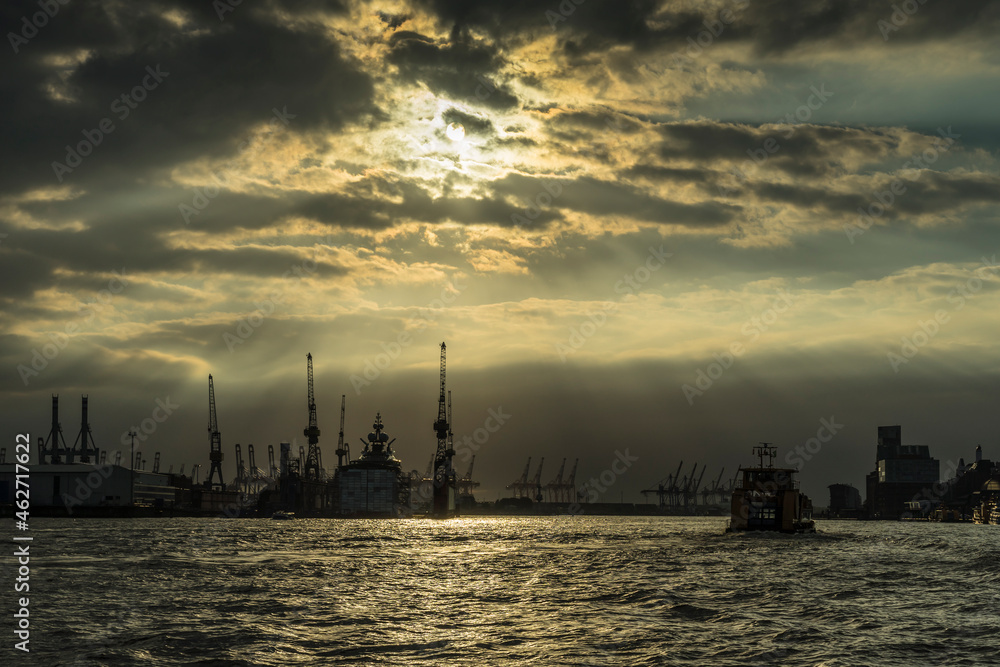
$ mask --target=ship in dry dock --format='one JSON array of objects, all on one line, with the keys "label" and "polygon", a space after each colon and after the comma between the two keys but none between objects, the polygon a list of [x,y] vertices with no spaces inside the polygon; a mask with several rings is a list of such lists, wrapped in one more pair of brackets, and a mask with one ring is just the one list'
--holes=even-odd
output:
[{"label": "ship in dry dock", "polygon": [[332,482],[336,499],[334,512],[339,516],[358,517],[381,517],[390,518],[406,516],[409,512],[410,474],[403,472],[400,460],[396,457],[392,447],[395,438],[390,440],[384,429],[381,414],[377,413],[361,455],[358,459],[337,467]]},{"label": "ship in dry dock", "polygon": [[776,448],[769,443],[761,443],[752,450],[759,460],[758,466],[740,468],[731,498],[731,517],[727,532],[750,531],[772,531],[788,533],[815,532],[811,500],[799,490],[795,476],[798,471],[794,468],[775,468],[773,464]]}]

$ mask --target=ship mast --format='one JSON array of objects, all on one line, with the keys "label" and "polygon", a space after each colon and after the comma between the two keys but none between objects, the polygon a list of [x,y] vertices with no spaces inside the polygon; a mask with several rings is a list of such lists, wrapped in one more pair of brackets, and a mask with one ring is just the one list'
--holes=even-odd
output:
[{"label": "ship mast", "polygon": [[753,447],[753,454],[759,457],[760,464],[759,465],[761,469],[765,468],[764,463],[765,456],[769,458],[768,465],[765,467],[769,469],[773,468],[773,460],[776,454],[776,448],[769,442],[760,442],[758,445]]}]

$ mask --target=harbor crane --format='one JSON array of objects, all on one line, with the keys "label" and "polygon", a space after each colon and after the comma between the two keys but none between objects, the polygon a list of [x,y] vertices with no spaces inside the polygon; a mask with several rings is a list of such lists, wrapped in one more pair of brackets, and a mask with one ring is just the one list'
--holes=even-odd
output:
[{"label": "harbor crane", "polygon": [[273,445],[268,444],[268,454],[269,476],[273,479],[277,479],[279,476],[279,471],[275,463],[274,450]]},{"label": "harbor crane", "polygon": [[72,463],[72,451],[66,446],[59,418],[59,403],[57,394],[52,394],[52,415],[51,428],[47,438],[43,445],[39,437],[40,463],[45,463],[45,455],[49,456],[49,463],[54,464],[59,464],[63,462],[62,455],[66,454],[68,459],[66,463]]},{"label": "harbor crane", "polygon": [[[207,482],[211,490],[225,491],[225,485],[221,465],[223,458],[221,442],[221,434],[218,427],[213,376],[209,374],[209,422],[208,429],[210,436],[210,469]],[[213,482],[217,474],[218,482]]]},{"label": "harbor crane", "polygon": [[656,489],[647,489],[640,492],[645,498],[649,494],[656,494],[658,501],[658,508],[663,509],[666,505],[666,499],[671,493],[672,477],[670,476],[659,481]]},{"label": "harbor crane", "polygon": [[545,458],[543,456],[540,460],[538,468],[532,482],[530,482],[526,491],[530,494],[531,490],[535,492],[533,497],[529,495],[535,501],[540,502],[543,500],[542,489],[540,481]]},{"label": "harbor crane", "polygon": [[319,442],[320,431],[318,427],[314,388],[314,378],[312,354],[307,353],[307,379],[308,425],[302,433],[307,437],[308,447],[308,453],[306,458],[304,474],[306,479],[320,480],[320,471],[321,467],[318,440]]},{"label": "harbor crane", "polygon": [[446,345],[443,341],[440,346],[440,387],[437,420],[432,424],[437,437],[437,446],[435,454],[432,516],[436,518],[447,518],[455,515],[456,503],[456,480],[453,465],[454,450],[450,443],[450,427],[446,407],[447,394],[446,389]]},{"label": "harbor crane", "polygon": [[235,445],[236,461],[237,472],[234,484],[237,490],[245,492],[246,478],[245,466],[244,463],[241,450],[241,445],[237,442]]},{"label": "harbor crane", "polygon": [[561,502],[575,502],[578,498],[578,493],[575,484],[575,480],[579,459],[578,457],[575,461],[565,485],[564,490],[565,495]]},{"label": "harbor crane", "polygon": [[527,480],[531,461],[531,457],[529,456],[526,464],[521,476],[505,488],[512,489],[515,498],[521,497],[523,492],[526,495],[525,489],[527,488]]},{"label": "harbor crane", "polygon": [[706,505],[710,505],[720,501],[721,495],[721,490],[720,485],[722,477],[724,473],[724,467],[720,472],[718,477],[711,486],[702,490],[703,502]]},{"label": "harbor crane", "polygon": [[338,469],[347,463],[350,463],[350,449],[349,444],[345,444],[344,438],[345,422],[346,395],[342,395],[342,399],[340,413],[340,425],[338,439],[338,444],[336,452],[338,459]]},{"label": "harbor crane", "polygon": [[83,394],[82,398],[81,429],[73,445],[72,451],[76,453],[78,443],[79,445],[80,463],[91,463],[91,455],[98,456],[98,450],[94,441],[88,416],[89,412],[88,407],[88,396]]},{"label": "harbor crane", "polygon": [[559,502],[559,497],[563,483],[563,476],[567,458],[563,458],[557,473],[556,477],[545,486],[546,493],[549,502]]}]

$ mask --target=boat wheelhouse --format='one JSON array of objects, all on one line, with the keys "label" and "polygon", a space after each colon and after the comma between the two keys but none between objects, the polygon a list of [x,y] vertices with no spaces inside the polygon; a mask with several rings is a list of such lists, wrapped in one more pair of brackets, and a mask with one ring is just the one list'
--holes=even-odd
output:
[{"label": "boat wheelhouse", "polygon": [[742,531],[773,531],[790,533],[801,532],[815,532],[815,525],[812,519],[812,504],[810,499],[800,492],[795,476],[798,471],[794,468],[777,468],[772,464],[777,450],[769,443],[761,443],[753,448],[753,453],[760,458],[756,467],[741,467],[738,472],[731,499],[731,517],[727,532]]}]

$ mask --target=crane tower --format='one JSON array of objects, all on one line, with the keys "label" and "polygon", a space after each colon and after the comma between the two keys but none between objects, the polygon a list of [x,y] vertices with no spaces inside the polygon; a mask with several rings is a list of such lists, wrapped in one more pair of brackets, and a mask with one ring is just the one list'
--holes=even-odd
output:
[{"label": "crane tower", "polygon": [[317,424],[317,414],[314,391],[314,383],[313,364],[311,352],[307,356],[308,412],[309,418],[308,426],[303,433],[307,437],[308,449],[305,465],[305,478],[310,479],[320,479],[320,456],[318,442],[320,431]]},{"label": "crane tower", "polygon": [[433,425],[437,439],[437,445],[434,462],[434,474],[432,514],[435,518],[447,518],[455,515],[456,485],[455,473],[453,467],[454,450],[451,444],[450,426],[447,413],[446,368],[446,346],[443,341],[440,346],[440,387],[437,419]]},{"label": "crane tower", "polygon": [[[211,490],[226,491],[221,466],[223,455],[221,444],[221,434],[218,428],[213,376],[209,374],[209,422],[208,429],[210,436],[210,470],[208,478],[208,485]],[[218,477],[218,483],[213,483],[216,473]]]}]

